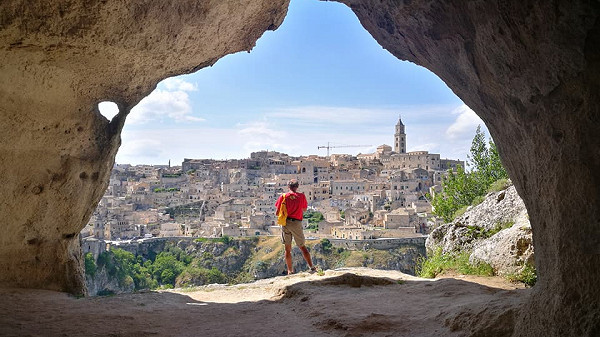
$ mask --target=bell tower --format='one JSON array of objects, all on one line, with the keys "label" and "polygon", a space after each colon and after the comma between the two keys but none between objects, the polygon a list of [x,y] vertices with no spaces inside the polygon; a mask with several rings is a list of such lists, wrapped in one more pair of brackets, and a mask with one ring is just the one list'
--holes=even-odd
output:
[{"label": "bell tower", "polygon": [[406,141],[405,126],[402,122],[400,115],[397,123],[395,127],[395,134],[394,151],[397,153],[406,153]]}]

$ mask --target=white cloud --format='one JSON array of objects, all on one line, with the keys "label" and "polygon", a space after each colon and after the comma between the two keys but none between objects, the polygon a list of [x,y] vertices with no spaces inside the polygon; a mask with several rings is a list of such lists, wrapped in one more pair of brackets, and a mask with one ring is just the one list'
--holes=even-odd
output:
[{"label": "white cloud", "polygon": [[[127,119],[128,124],[143,124],[151,122],[170,120],[177,122],[195,122],[204,121],[204,119],[193,115],[193,111],[188,91],[192,91],[196,90],[196,85],[176,78],[170,78],[165,80],[149,95],[140,101],[131,111]],[[164,89],[159,88],[164,86]]]},{"label": "white cloud", "polygon": [[119,150],[117,157],[126,158],[136,158],[136,157],[149,159],[153,161],[157,159],[161,158],[167,153],[168,149],[165,149],[161,140],[157,139],[149,139],[146,138],[142,139],[127,139],[127,141],[124,141],[122,145]]},{"label": "white cloud", "polygon": [[[202,123],[193,128],[181,124],[170,127],[165,124],[155,123],[133,128],[126,125],[122,136],[123,144],[117,156],[117,163],[146,164],[166,163],[170,159],[173,165],[179,165],[184,158],[212,158],[216,159],[247,158],[252,151],[269,150],[284,152],[294,156],[314,154],[325,155],[327,150],[316,147],[327,145],[328,141],[333,145],[369,145],[371,146],[332,148],[330,153],[344,153],[353,154],[373,152],[377,146],[384,144],[393,145],[394,126],[397,119],[398,109],[390,110],[387,115],[371,116],[369,118],[379,118],[378,122],[366,126],[366,122],[342,125],[323,123],[324,127],[317,128],[307,119],[305,124],[285,119],[275,119],[269,113],[261,119],[239,124],[232,124],[223,128],[209,127]],[[455,109],[452,116],[450,108],[426,115],[417,115],[424,111],[433,111],[416,107],[411,114],[402,114],[406,126],[408,151],[424,150],[441,154],[442,158],[465,159],[476,127],[478,123],[460,123],[463,119],[471,115],[468,108],[462,107]],[[368,109],[356,109],[344,108],[339,110],[353,114],[355,119],[362,118],[357,111],[372,111]],[[462,131],[449,132],[451,128]],[[375,110],[382,113],[388,109]],[[320,119],[327,120],[328,116]],[[463,125],[462,129],[456,126]]]},{"label": "white cloud", "polygon": [[294,138],[287,132],[277,128],[275,125],[271,125],[265,121],[256,121],[245,124],[239,124],[237,132],[240,138],[243,139],[243,147],[246,151],[248,153],[255,151],[265,150],[288,151],[293,150],[294,146],[290,146],[289,140]]},{"label": "white cloud", "polygon": [[476,113],[467,106],[463,104],[463,105],[459,107],[452,111],[452,114],[458,115],[454,123],[449,126],[446,131],[446,135],[449,139],[454,141],[467,139],[471,139],[474,135],[476,129],[478,125],[481,125],[484,130],[486,130],[484,122],[476,114]]},{"label": "white cloud", "polygon": [[122,145],[117,154],[116,163],[145,164],[165,164],[170,160],[173,165],[180,165],[184,158],[212,158],[216,159],[233,158],[246,158],[250,154],[243,149],[244,139],[233,129],[208,128],[178,129],[156,129],[146,130],[132,129],[125,126],[122,135]]},{"label": "white cloud", "polygon": [[297,123],[309,123],[315,125],[319,124],[328,126],[333,125],[343,126],[350,125],[364,126],[366,124],[381,124],[386,125],[391,123],[394,126],[400,114],[404,122],[407,117],[418,119],[426,118],[438,115],[442,113],[447,113],[451,108],[445,105],[420,105],[418,106],[404,106],[384,108],[362,108],[331,106],[303,106],[281,109],[267,113],[268,118],[288,120],[294,121]]},{"label": "white cloud", "polygon": [[304,106],[302,107],[297,107],[284,109],[268,114],[271,118],[278,118],[300,120],[305,120],[314,123],[324,122],[338,124],[350,124],[359,123],[371,120],[375,116],[384,114],[389,115],[394,113],[394,110],[372,109],[353,108],[343,107],[313,106]]},{"label": "white cloud", "polygon": [[168,78],[162,81],[159,85],[160,86],[164,86],[164,88],[170,91],[197,91],[198,89],[196,84],[195,83],[191,83],[184,80],[176,77],[171,77],[173,78]]}]

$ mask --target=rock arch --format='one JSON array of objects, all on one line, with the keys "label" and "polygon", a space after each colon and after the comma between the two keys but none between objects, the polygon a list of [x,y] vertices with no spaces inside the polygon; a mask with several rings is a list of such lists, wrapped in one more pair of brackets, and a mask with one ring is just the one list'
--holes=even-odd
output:
[{"label": "rock arch", "polygon": [[[3,216],[0,240],[0,286],[34,287],[79,292],[84,291],[77,235],[103,193],[120,141],[119,135],[127,113],[165,77],[190,72],[209,65],[228,53],[250,49],[263,31],[277,28],[286,14],[287,0],[201,2],[190,0],[172,2],[49,1],[4,0],[0,6],[0,38],[2,42],[0,72],[0,174],[6,181],[0,193],[0,212]],[[399,58],[415,62],[433,71],[487,123],[511,176],[530,213],[534,235],[539,282],[516,322],[515,335],[589,336],[600,335],[600,165],[600,4],[596,1],[495,1],[342,0],[356,13],[363,25],[383,47]],[[120,113],[109,122],[97,113],[97,103],[107,100],[117,102]]]}]

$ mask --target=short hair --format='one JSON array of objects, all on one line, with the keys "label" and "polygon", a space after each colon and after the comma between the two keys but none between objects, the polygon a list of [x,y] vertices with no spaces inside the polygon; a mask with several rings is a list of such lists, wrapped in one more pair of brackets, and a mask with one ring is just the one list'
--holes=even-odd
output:
[{"label": "short hair", "polygon": [[295,179],[290,179],[292,180],[289,180],[287,185],[290,187],[295,187],[299,186],[299,182]]}]

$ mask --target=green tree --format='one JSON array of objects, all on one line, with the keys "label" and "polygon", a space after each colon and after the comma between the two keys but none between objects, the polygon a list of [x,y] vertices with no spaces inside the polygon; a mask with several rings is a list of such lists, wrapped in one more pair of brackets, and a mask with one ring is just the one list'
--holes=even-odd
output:
[{"label": "green tree", "polygon": [[485,132],[481,131],[481,127],[479,124],[472,142],[469,155],[467,155],[468,161],[467,165],[471,167],[471,171],[487,171],[489,164],[489,151],[486,142]]},{"label": "green tree", "polygon": [[168,252],[162,252],[158,254],[152,266],[152,274],[159,283],[163,285],[169,284],[174,286],[176,277],[184,270],[185,264],[177,259],[175,256]]},{"label": "green tree", "polygon": [[323,222],[324,218],[323,214],[317,211],[307,211],[304,216],[308,221],[308,225],[307,229],[312,230],[318,230],[318,225],[322,220]]},{"label": "green tree", "polygon": [[131,253],[127,251],[120,249],[110,249],[113,256],[114,267],[113,271],[122,286],[128,283],[129,279],[133,279],[134,266],[137,262],[135,256]]},{"label": "green tree", "polygon": [[462,166],[458,166],[456,172],[450,171],[442,184],[443,188],[442,192],[436,194],[432,202],[435,212],[435,214],[441,217],[448,222],[452,220],[457,210],[466,205],[470,205],[473,200],[477,195],[478,189],[475,181],[470,174],[466,172]]},{"label": "green tree", "polygon": [[226,275],[214,267],[210,269],[200,267],[191,265],[187,267],[177,276],[175,284],[178,286],[184,286],[201,285],[217,283],[226,283],[227,279]]},{"label": "green tree", "polygon": [[325,238],[321,240],[321,244],[324,252],[327,254],[331,253],[333,247],[329,239]]},{"label": "green tree", "polygon": [[470,169],[468,172],[463,168],[459,166],[455,172],[449,171],[447,176],[442,183],[443,191],[436,194],[432,201],[433,206],[436,214],[448,222],[453,220],[457,211],[464,207],[471,205],[476,198],[484,196],[489,188],[496,180],[508,178],[508,174],[502,165],[497,149],[491,138],[486,142],[486,134],[481,130],[481,126],[478,126],[472,142],[470,152],[467,163]]},{"label": "green tree", "polygon": [[501,179],[509,179],[508,174],[502,163],[498,152],[497,147],[490,137],[489,142],[489,155],[490,153],[489,160],[489,175],[491,183],[490,184]]},{"label": "green tree", "polygon": [[479,125],[477,128],[475,136],[472,142],[470,153],[468,157],[471,170],[479,195],[483,195],[491,184],[500,179],[504,179],[508,178],[508,174],[502,164],[495,144],[491,138],[486,143],[486,136]]},{"label": "green tree", "polygon": [[93,255],[91,252],[87,252],[84,257],[85,269],[85,273],[93,277],[95,274],[97,270],[97,266],[94,259]]}]

